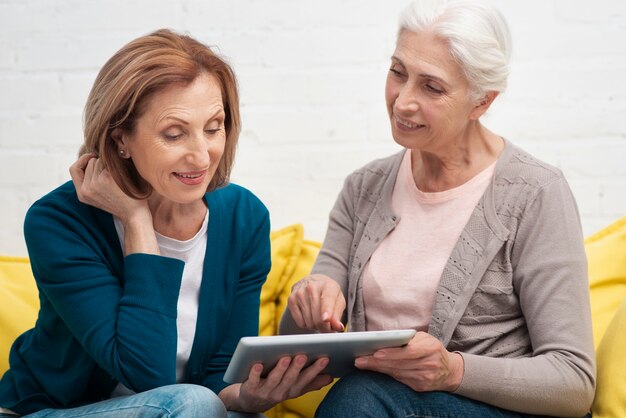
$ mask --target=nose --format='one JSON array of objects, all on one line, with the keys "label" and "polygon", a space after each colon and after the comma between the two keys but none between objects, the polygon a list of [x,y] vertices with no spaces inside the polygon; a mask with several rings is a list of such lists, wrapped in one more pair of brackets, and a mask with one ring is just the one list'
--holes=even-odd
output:
[{"label": "nose", "polygon": [[413,113],[419,110],[418,96],[414,88],[407,83],[406,83],[398,90],[398,95],[394,103],[395,112],[401,113]]},{"label": "nose", "polygon": [[202,132],[191,135],[187,143],[186,152],[186,160],[196,168],[205,168],[209,166],[211,160],[209,152],[210,146],[210,141],[206,137],[203,130]]}]

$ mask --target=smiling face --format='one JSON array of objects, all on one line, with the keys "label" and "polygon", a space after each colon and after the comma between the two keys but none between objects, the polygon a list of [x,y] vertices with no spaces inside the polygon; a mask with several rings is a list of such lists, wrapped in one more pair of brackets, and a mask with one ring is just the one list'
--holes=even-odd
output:
[{"label": "smiling face", "polygon": [[131,158],[138,172],[153,188],[151,199],[164,199],[175,203],[188,204],[202,199],[215,172],[224,150],[226,135],[224,127],[225,115],[220,86],[214,76],[204,73],[187,85],[173,85],[153,95],[143,107],[143,111],[137,120],[133,131],[129,134],[122,134],[117,140],[119,150],[124,150],[126,158]]},{"label": "smiling face", "polygon": [[470,101],[470,87],[460,67],[450,53],[445,41],[429,32],[417,33],[404,29],[399,35],[386,82],[386,102],[394,139],[405,148],[416,149],[434,153],[445,152],[446,148],[452,145],[458,146],[467,136],[470,125],[480,117],[485,109],[481,105]]}]

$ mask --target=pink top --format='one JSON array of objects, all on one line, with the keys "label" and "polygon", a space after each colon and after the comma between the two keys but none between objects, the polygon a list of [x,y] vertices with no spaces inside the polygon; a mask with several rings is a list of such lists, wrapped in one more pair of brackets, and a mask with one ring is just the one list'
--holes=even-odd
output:
[{"label": "pink top", "polygon": [[463,229],[493,176],[496,163],[492,164],[480,173],[462,185],[442,192],[424,193],[417,188],[412,174],[411,151],[407,150],[400,166],[392,196],[392,206],[394,213],[400,217],[400,221],[394,230],[385,237],[373,254],[363,273],[363,294],[367,330],[415,329],[419,331],[427,331],[431,317],[437,288],[445,265]]}]

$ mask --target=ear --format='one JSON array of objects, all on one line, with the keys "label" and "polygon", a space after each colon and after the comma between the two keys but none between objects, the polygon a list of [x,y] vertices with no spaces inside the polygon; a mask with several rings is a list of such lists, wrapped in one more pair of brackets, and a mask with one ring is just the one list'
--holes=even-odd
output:
[{"label": "ear", "polygon": [[115,128],[111,133],[111,137],[115,143],[117,147],[117,152],[120,157],[126,159],[130,158],[130,153],[129,148],[127,143],[128,139],[123,130],[119,128]]},{"label": "ear", "polygon": [[496,91],[488,91],[483,98],[480,99],[470,114],[470,120],[478,120],[489,108],[493,102],[500,93]]}]

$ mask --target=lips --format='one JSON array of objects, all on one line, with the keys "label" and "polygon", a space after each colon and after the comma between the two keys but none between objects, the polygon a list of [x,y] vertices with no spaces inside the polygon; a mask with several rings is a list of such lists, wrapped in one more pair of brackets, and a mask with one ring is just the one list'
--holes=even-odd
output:
[{"label": "lips", "polygon": [[184,184],[189,185],[194,185],[202,183],[204,178],[206,174],[206,170],[201,171],[187,172],[174,172],[173,175],[180,181]]},{"label": "lips", "polygon": [[425,126],[425,125],[420,124],[409,121],[404,119],[400,119],[397,115],[394,114],[394,121],[397,127],[403,130],[412,131],[419,129]]}]

